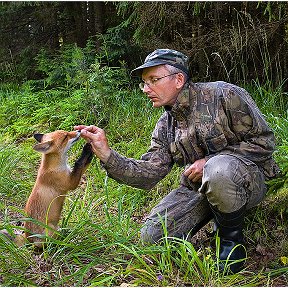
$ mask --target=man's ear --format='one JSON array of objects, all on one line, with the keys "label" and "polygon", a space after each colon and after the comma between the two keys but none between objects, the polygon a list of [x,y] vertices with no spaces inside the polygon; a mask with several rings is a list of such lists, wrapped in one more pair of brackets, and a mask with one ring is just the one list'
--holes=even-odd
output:
[{"label": "man's ear", "polygon": [[184,86],[185,82],[185,78],[184,74],[180,73],[179,72],[176,76],[176,81],[177,79],[176,86],[179,90],[180,89]]},{"label": "man's ear", "polygon": [[48,142],[41,143],[34,145],[33,149],[41,153],[45,153],[49,150],[52,145],[53,141],[49,140],[51,141],[46,141]]},{"label": "man's ear", "polygon": [[39,142],[41,142],[42,139],[44,134],[36,133],[38,134],[34,134],[34,138]]}]

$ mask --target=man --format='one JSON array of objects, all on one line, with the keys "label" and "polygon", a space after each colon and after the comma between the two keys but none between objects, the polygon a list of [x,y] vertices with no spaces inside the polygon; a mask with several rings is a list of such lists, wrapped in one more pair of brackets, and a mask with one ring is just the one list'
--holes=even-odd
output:
[{"label": "man", "polygon": [[253,100],[244,89],[225,82],[193,83],[189,80],[188,57],[178,51],[167,49],[158,49],[147,56],[143,65],[133,70],[132,74],[142,76],[142,81],[139,86],[151,101],[155,108],[164,107],[165,111],[159,120],[152,135],[151,146],[148,152],[138,160],[126,158],[110,148],[104,131],[98,127],[79,125],[74,128],[81,131],[81,136],[92,144],[92,149],[101,161],[109,176],[122,183],[144,189],[151,189],[169,173],[174,163],[185,167],[182,174],[179,188],[172,191],[152,210],[141,231],[143,241],[156,242],[163,236],[163,222],[167,226],[168,236],[183,237],[194,234],[213,217],[220,237],[220,260],[224,260],[221,266],[223,270],[226,260],[235,260],[229,269],[235,273],[242,269],[246,253],[243,236],[244,211],[256,205],[263,199],[266,189],[264,181],[269,178],[274,177],[278,169],[272,157],[274,146],[274,135]]}]

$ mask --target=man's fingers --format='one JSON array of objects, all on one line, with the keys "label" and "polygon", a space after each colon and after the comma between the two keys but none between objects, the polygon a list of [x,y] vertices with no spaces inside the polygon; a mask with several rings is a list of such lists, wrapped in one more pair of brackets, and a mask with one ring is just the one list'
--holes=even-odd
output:
[{"label": "man's fingers", "polygon": [[[202,179],[203,174],[202,171],[195,171],[195,169],[191,169],[190,168],[190,173],[185,174],[187,175],[184,174],[187,178],[193,182],[197,182]],[[189,169],[187,172],[187,170],[183,173],[188,172],[189,172]]]},{"label": "man's fingers", "polygon": [[91,126],[87,126],[82,130],[88,131],[94,134],[95,134],[102,131],[102,129],[97,127],[93,125],[89,125]]},{"label": "man's fingers", "polygon": [[188,177],[188,180],[189,178],[192,182],[196,182],[199,181],[202,177],[202,176],[194,174],[190,174]]},{"label": "man's fingers", "polygon": [[190,179],[193,183],[195,181],[196,177],[196,175],[192,173],[187,176],[189,180]]},{"label": "man's fingers", "polygon": [[84,129],[82,130],[81,131],[81,135],[83,138],[87,140],[87,139],[92,140],[96,135],[85,129]]},{"label": "man's fingers", "polygon": [[184,171],[183,175],[184,173],[184,176],[188,177],[191,173],[193,168],[194,167],[190,166]]},{"label": "man's fingers", "polygon": [[75,127],[74,125],[74,130],[88,131],[92,133],[98,132],[102,130],[102,129],[97,127],[93,125],[88,126],[84,125],[76,125]]},{"label": "man's fingers", "polygon": [[85,128],[86,127],[88,126],[85,125],[76,125],[75,127],[74,125],[74,130],[81,130]]}]

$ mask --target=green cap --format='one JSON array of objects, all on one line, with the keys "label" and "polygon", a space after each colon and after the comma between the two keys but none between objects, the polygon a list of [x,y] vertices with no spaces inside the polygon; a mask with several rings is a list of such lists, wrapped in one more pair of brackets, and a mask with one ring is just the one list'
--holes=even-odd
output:
[{"label": "green cap", "polygon": [[167,64],[175,67],[182,70],[184,72],[188,75],[189,75],[188,57],[182,53],[175,50],[167,49],[157,49],[148,55],[145,59],[144,64],[136,68],[131,71],[131,75],[140,76],[142,75],[143,69],[150,67]]}]

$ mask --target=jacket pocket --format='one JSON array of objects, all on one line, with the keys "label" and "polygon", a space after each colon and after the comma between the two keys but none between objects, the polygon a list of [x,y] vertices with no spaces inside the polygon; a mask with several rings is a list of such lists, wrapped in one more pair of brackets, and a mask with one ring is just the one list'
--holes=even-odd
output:
[{"label": "jacket pocket", "polygon": [[224,134],[220,134],[220,135],[216,137],[210,138],[204,140],[206,143],[205,147],[206,145],[208,152],[208,154],[212,154],[218,152],[219,152],[225,148],[226,146],[227,148],[227,140]]}]

